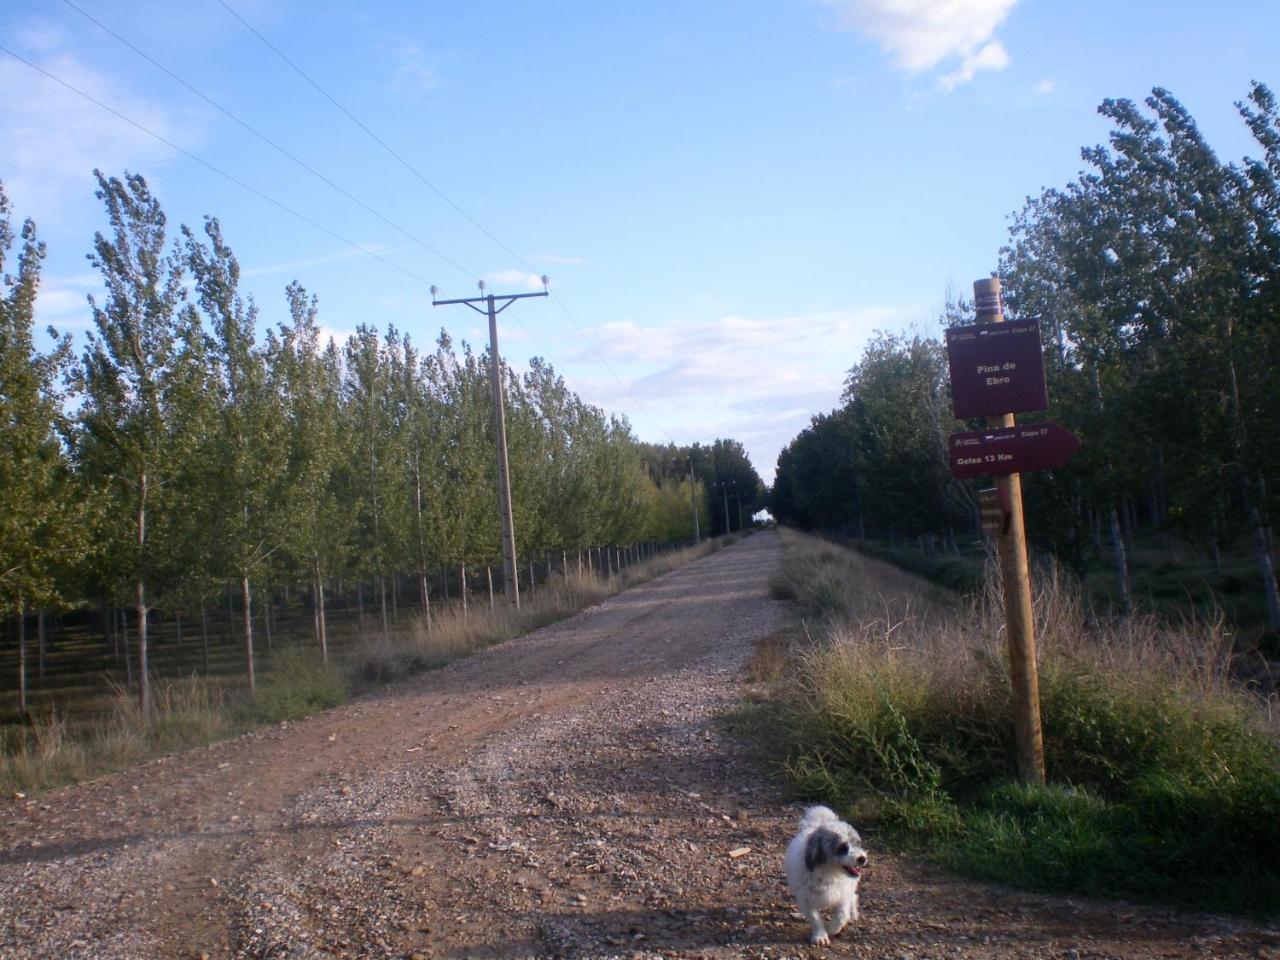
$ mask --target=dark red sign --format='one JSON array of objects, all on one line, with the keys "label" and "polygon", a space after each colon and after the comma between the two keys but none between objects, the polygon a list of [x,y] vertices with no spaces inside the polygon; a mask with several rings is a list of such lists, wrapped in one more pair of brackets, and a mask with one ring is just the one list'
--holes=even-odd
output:
[{"label": "dark red sign", "polygon": [[947,346],[955,416],[959,419],[1043,410],[1048,406],[1042,350],[1038,322],[1033,319],[999,323],[990,323],[951,328],[946,331]]},{"label": "dark red sign", "polygon": [[949,438],[949,457],[951,473],[958,479],[986,476],[996,476],[1050,469],[1058,469],[1066,465],[1081,445],[1081,439],[1056,423],[1047,422],[1037,424],[955,433]]}]

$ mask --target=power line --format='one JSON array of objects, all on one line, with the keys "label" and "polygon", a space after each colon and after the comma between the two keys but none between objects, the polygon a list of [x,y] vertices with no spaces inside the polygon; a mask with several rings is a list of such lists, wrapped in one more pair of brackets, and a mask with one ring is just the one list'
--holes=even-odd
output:
[{"label": "power line", "polygon": [[479,279],[479,276],[410,232],[361,200],[224,106],[203,92],[79,6],[71,0],[64,0],[65,4],[204,101],[209,104],[279,153],[361,208],[397,231],[441,260],[474,279]]},{"label": "power line", "polygon": [[225,0],[218,0],[221,6],[225,9],[310,85],[414,176],[482,233],[517,261],[535,274],[539,272],[471,216],[342,104],[330,94],[315,80],[252,25]]},{"label": "power line", "polygon": [[[534,275],[541,272],[480,223],[388,144],[249,22],[225,0],[218,0],[219,4],[271,51],[418,180],[426,186],[492,242]],[[617,387],[625,392],[620,378],[577,321],[561,297],[553,291],[551,296],[576,331],[607,371]],[[532,332],[517,320],[518,324],[537,345],[542,346]]]},{"label": "power line", "polygon": [[360,245],[301,213],[150,129],[49,71],[0,44],[0,50],[44,76],[211,171],[303,222],[366,255],[429,287],[431,283],[427,279]]}]

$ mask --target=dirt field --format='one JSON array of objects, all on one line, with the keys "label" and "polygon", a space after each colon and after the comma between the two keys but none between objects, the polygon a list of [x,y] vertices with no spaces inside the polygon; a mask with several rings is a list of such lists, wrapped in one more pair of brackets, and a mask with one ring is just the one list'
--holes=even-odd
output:
[{"label": "dirt field", "polygon": [[1280,931],[1230,919],[1020,894],[960,881],[876,853],[874,835],[865,836],[873,858],[862,887],[863,920],[825,949],[808,947],[781,875],[781,855],[799,811],[744,748],[721,731],[714,718],[743,694],[742,668],[756,641],[782,627],[786,610],[767,595],[767,578],[780,557],[777,536],[762,533],[552,627],[322,715],[0,809],[0,958],[631,957],[1131,957],[1280,957]]}]

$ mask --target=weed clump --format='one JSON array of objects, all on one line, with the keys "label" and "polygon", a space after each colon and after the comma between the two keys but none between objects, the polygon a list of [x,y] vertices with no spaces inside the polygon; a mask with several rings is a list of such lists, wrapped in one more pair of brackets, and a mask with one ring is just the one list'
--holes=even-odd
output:
[{"label": "weed clump", "polygon": [[1042,787],[1017,784],[1010,700],[997,591],[992,580],[971,606],[939,603],[909,575],[786,531],[788,550],[780,580],[844,585],[836,600],[793,587],[805,621],[824,625],[793,644],[790,668],[779,682],[775,708],[782,770],[799,793],[851,808],[895,843],[921,851],[964,874],[1041,889],[1124,896],[1266,914],[1280,912],[1280,749],[1265,707],[1232,684],[1230,639],[1216,620],[1161,623],[1152,618],[1101,621],[1087,615],[1074,587],[1050,570],[1036,578],[1042,709],[1049,784]]}]

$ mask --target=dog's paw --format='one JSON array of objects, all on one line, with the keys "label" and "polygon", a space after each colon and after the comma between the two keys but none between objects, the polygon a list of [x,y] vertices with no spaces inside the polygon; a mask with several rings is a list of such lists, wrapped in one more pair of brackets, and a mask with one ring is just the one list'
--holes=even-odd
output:
[{"label": "dog's paw", "polygon": [[819,946],[826,946],[831,942],[827,932],[824,928],[823,930],[816,930],[811,932],[808,938],[808,942],[812,945]]}]

